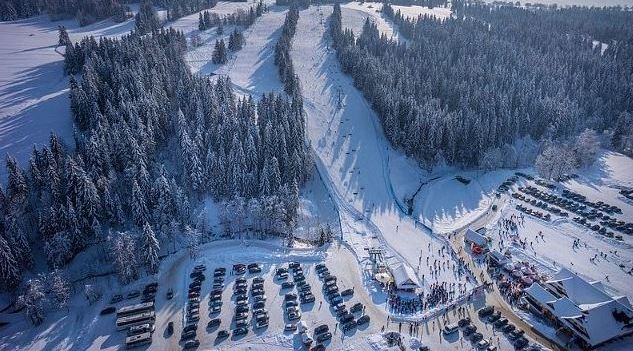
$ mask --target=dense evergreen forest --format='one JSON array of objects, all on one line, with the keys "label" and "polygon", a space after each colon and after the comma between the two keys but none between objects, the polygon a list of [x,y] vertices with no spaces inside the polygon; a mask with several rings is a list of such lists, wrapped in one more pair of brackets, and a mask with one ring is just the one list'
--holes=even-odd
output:
[{"label": "dense evergreen forest", "polygon": [[[355,84],[372,104],[380,117],[388,139],[409,155],[428,165],[444,161],[453,165],[479,166],[485,155],[498,154],[508,159],[499,165],[516,166],[523,153],[522,147],[540,140],[564,141],[572,139],[582,131],[589,128],[610,139],[614,149],[631,152],[633,141],[632,113],[633,109],[633,39],[632,32],[633,13],[612,9],[529,10],[511,6],[469,5],[456,3],[454,16],[445,20],[427,16],[405,18],[386,4],[383,13],[393,20],[408,43],[395,41],[380,34],[375,24],[367,21],[360,36],[342,29],[340,8],[337,4],[331,22],[331,32],[343,70],[353,77]],[[603,54],[594,40],[598,40],[609,45]]]},{"label": "dense evergreen forest", "polygon": [[81,26],[87,25],[103,19],[112,17],[116,22],[124,21],[127,17],[127,7],[122,1],[112,0],[0,0],[0,20],[15,20],[21,18],[25,18],[44,13],[48,14],[52,20],[56,20],[76,18]]},{"label": "dense evergreen forest", "polygon": [[182,32],[161,29],[145,36],[131,34],[119,40],[86,38],[66,53],[65,63],[67,73],[81,73],[81,80],[71,78],[70,89],[72,114],[76,129],[74,147],[66,147],[55,135],[51,136],[50,145],[33,151],[28,169],[21,169],[11,157],[7,158],[8,184],[5,192],[0,192],[0,279],[2,286],[11,289],[19,285],[23,271],[30,267],[32,242],[44,250],[50,267],[62,267],[83,249],[95,243],[103,243],[123,281],[134,279],[139,273],[139,263],[145,263],[149,271],[155,270],[160,244],[168,240],[185,240],[189,247],[195,247],[201,236],[208,235],[198,223],[201,201],[208,194],[218,201],[230,201],[235,211],[251,221],[249,227],[256,231],[284,234],[291,229],[298,204],[299,188],[305,181],[312,167],[305,138],[302,101],[270,93],[256,102],[251,97],[239,98],[233,94],[229,79],[221,78],[214,82],[190,74],[183,57],[187,44]]},{"label": "dense evergreen forest", "polygon": [[[103,19],[112,17],[116,22],[124,21],[127,17],[128,10],[125,3],[136,1],[128,0],[0,0],[0,20],[15,20],[21,18],[25,18],[44,13],[48,14],[54,20],[77,18],[80,25],[87,25]],[[166,20],[171,21],[196,12],[213,7],[217,4],[217,0],[142,0],[140,3],[166,10],[167,16]]]}]

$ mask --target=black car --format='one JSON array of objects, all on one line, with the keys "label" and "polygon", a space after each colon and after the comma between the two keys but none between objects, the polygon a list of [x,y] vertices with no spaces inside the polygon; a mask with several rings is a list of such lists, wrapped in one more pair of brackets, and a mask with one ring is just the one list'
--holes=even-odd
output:
[{"label": "black car", "polygon": [[350,330],[356,327],[357,326],[357,322],[353,320],[349,321],[349,322],[342,325],[342,330],[345,332]]},{"label": "black car", "polygon": [[283,282],[281,286],[282,289],[290,289],[294,287],[295,285],[295,283],[293,282]]},{"label": "black car", "polygon": [[471,324],[469,325],[467,325],[463,330],[463,334],[464,336],[468,336],[472,334],[477,331],[477,327],[475,325]]},{"label": "black car", "polygon": [[494,307],[492,306],[488,306],[479,310],[478,313],[479,317],[485,317],[493,313],[494,311]]},{"label": "black car", "polygon": [[363,307],[362,303],[359,302],[355,304],[350,308],[350,312],[353,313],[359,312],[362,311]]},{"label": "black car", "polygon": [[501,328],[501,331],[505,333],[509,333],[515,330],[516,328],[515,326],[511,324],[508,324]]},{"label": "black car", "polygon": [[194,330],[191,331],[183,332],[181,336],[181,341],[184,341],[188,340],[195,339],[196,335],[196,331]]},{"label": "black car", "polygon": [[214,328],[220,325],[221,322],[219,318],[215,318],[210,320],[207,325],[207,328]]},{"label": "black car", "polygon": [[315,336],[316,334],[320,334],[329,331],[329,329],[328,325],[324,324],[315,328],[314,332]]},{"label": "black car", "polygon": [[369,323],[370,319],[371,318],[367,315],[364,315],[358,319],[357,324],[360,325],[364,324]]},{"label": "black car", "polygon": [[322,344],[317,344],[317,345],[310,349],[310,351],[325,351],[326,349],[324,345]]},{"label": "black car", "polygon": [[340,292],[341,296],[352,296],[354,293],[354,289],[350,288],[351,289],[346,289]]},{"label": "black car", "polygon": [[470,337],[470,340],[473,342],[478,342],[483,339],[483,335],[481,333],[475,332],[477,333],[473,333]]},{"label": "black car", "polygon": [[248,329],[244,327],[240,327],[233,330],[233,336],[235,336],[244,335],[248,333]]},{"label": "black car", "polygon": [[284,300],[286,301],[293,300],[297,300],[297,295],[293,293],[287,293],[286,295],[285,293]]},{"label": "black car", "polygon": [[183,333],[194,331],[195,332],[197,328],[197,324],[188,324],[190,325],[186,325],[183,329]]},{"label": "black car", "polygon": [[494,322],[494,326],[498,328],[504,327],[504,326],[508,324],[508,320],[506,318],[502,318]]},{"label": "black car", "polygon": [[316,336],[316,341],[320,343],[321,342],[325,342],[323,341],[329,340],[332,338],[332,334],[330,332],[327,332],[320,334]]},{"label": "black car", "polygon": [[[344,314],[340,317],[340,323],[343,324],[348,322],[354,319],[354,317],[352,314],[348,313]],[[367,322],[369,321],[369,317],[368,316],[364,316],[359,319],[359,324],[363,324],[360,322],[363,317],[367,317],[366,323]]]},{"label": "black car", "polygon": [[231,334],[226,330],[219,330],[217,334],[217,338],[226,338]]},{"label": "black car", "polygon": [[460,327],[464,327],[470,324],[471,322],[469,316],[458,321],[458,326]]},{"label": "black car", "polygon": [[198,348],[200,344],[199,340],[190,340],[184,343],[184,349],[191,349]]},{"label": "black car", "polygon": [[529,344],[529,342],[526,338],[522,337],[519,337],[513,344],[516,349],[520,349],[523,348]]},{"label": "black car", "polygon": [[170,321],[168,324],[166,331],[168,336],[171,336],[172,335],[174,331],[173,322]]},{"label": "black car", "polygon": [[102,315],[106,315],[114,313],[116,310],[116,308],[112,306],[106,308],[102,310],[101,310],[100,314]]}]

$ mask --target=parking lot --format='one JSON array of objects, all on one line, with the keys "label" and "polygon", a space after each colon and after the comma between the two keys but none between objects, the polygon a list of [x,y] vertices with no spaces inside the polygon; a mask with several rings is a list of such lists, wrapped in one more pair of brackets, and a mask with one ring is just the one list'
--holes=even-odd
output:
[{"label": "parking lot", "polygon": [[[208,255],[191,260],[180,267],[181,283],[172,287],[174,294],[173,299],[158,303],[159,309],[170,311],[166,313],[157,312],[157,332],[149,349],[157,349],[166,344],[173,348],[226,349],[274,336],[276,344],[283,344],[292,349],[307,349],[303,342],[313,340],[307,344],[320,350],[319,344],[327,348],[339,346],[352,336],[369,331],[373,316],[364,317],[360,326],[354,325],[366,310],[365,306],[369,298],[360,286],[360,276],[357,266],[341,265],[340,260],[352,259],[348,251],[343,258],[332,255],[288,255],[288,259],[272,256],[265,250],[250,250],[256,252]],[[317,274],[317,264],[323,274],[326,266],[332,278],[336,276],[336,291],[332,291],[331,300],[326,297],[325,281]],[[225,268],[223,279],[214,276],[217,268]],[[169,322],[173,322],[173,335],[166,332]],[[341,316],[347,321],[346,332],[342,331]],[[370,306],[366,313],[376,313],[376,306]],[[290,262],[297,262],[299,267],[290,268]],[[259,272],[249,270],[249,266],[256,267]],[[340,297],[341,291],[350,295]],[[171,287],[161,287],[163,292]],[[314,331],[321,326],[320,333]],[[158,300],[166,299],[163,295]]]}]

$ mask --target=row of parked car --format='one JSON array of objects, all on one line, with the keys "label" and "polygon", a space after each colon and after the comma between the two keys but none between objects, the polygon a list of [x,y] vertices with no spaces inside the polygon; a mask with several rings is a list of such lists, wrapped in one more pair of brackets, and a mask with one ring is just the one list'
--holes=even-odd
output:
[{"label": "row of parked car", "polygon": [[[341,330],[345,332],[357,327],[357,326],[369,323],[370,319],[369,315],[363,315],[364,307],[361,303],[357,303],[351,306],[348,310],[343,300],[354,295],[354,288],[345,289],[339,292],[336,276],[330,274],[329,269],[323,264],[317,264],[315,268],[323,284],[324,295],[325,295],[337,317],[341,326]],[[355,313],[362,314],[356,321]]]},{"label": "row of parked car", "polygon": [[605,203],[601,201],[593,202],[587,200],[586,196],[577,193],[570,190],[564,189],[562,192],[562,196],[566,198],[571,199],[577,202],[603,212],[610,214],[614,213],[621,214],[622,210],[618,207],[614,205],[610,205]]},{"label": "row of parked car", "polygon": [[519,211],[524,213],[535,217],[546,221],[550,221],[552,216],[548,213],[544,213],[536,210],[534,210],[526,206],[519,204],[514,207]]},{"label": "row of parked car", "polygon": [[[525,348],[529,345],[529,341],[524,336],[524,331],[517,328],[501,315],[500,311],[495,311],[494,306],[488,306],[479,310],[478,314],[481,319],[488,323],[492,323],[494,327],[505,334],[517,350]],[[467,323],[471,326],[473,324]]]},{"label": "row of parked car", "polygon": [[190,275],[191,281],[188,288],[187,302],[186,306],[185,325],[182,331],[180,340],[184,343],[184,349],[193,349],[199,347],[200,343],[197,337],[197,333],[198,323],[200,319],[200,299],[202,283],[207,279],[204,273],[206,270],[206,266],[202,265],[196,265]]},{"label": "row of parked car", "polygon": [[[607,229],[617,230],[625,234],[633,235],[633,223],[629,223],[619,220],[609,215],[611,213],[618,213],[622,211],[615,206],[607,205],[600,201],[594,203],[586,200],[585,196],[565,189],[560,196],[542,191],[532,186],[527,186],[518,190],[542,200],[535,203],[535,200],[530,201],[531,204],[567,218],[568,214],[556,207],[548,206],[547,203],[563,208],[571,212],[578,214],[578,216],[573,218],[574,221],[600,234],[605,236],[622,240],[622,235],[616,235]],[[589,221],[601,220],[599,225]],[[512,196],[519,198],[516,193]]]}]

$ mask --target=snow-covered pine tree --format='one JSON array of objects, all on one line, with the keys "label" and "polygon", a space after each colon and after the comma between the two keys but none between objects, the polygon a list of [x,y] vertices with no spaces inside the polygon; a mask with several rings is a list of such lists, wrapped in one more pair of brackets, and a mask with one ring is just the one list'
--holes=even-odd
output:
[{"label": "snow-covered pine tree", "polygon": [[143,226],[142,235],[142,247],[141,247],[144,257],[144,261],[150,273],[155,273],[158,271],[159,261],[158,254],[160,250],[159,243],[150,224],[146,222]]}]

